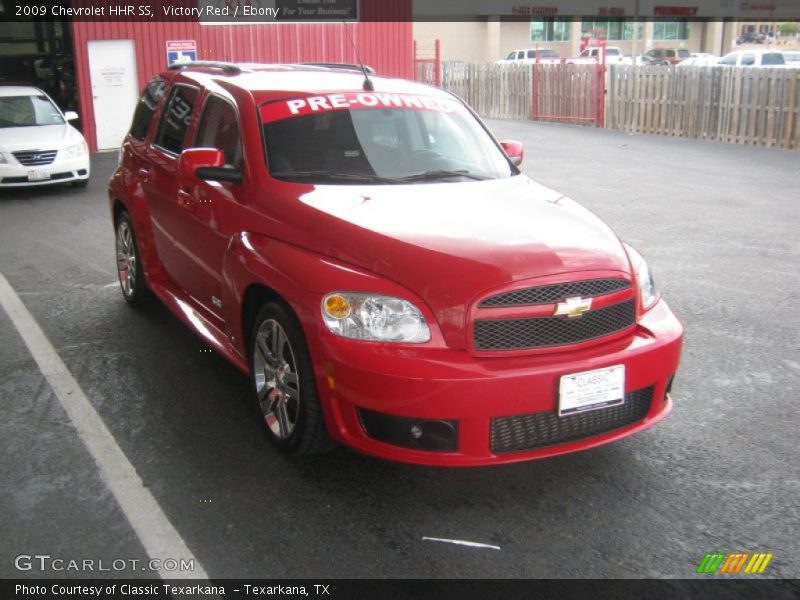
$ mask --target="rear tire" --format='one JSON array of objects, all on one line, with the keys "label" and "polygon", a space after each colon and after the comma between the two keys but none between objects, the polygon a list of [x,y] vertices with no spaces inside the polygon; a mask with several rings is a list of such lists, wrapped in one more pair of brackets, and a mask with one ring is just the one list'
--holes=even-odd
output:
[{"label": "rear tire", "polygon": [[142,264],[130,215],[125,210],[118,215],[116,223],[116,252],[118,276],[123,297],[130,306],[138,308],[151,304],[153,296],[145,282]]},{"label": "rear tire", "polygon": [[277,302],[271,302],[261,307],[252,329],[249,346],[249,358],[251,377],[251,390],[268,436],[273,444],[283,453],[296,457],[323,452],[332,449],[336,445],[329,437],[320,405],[310,354],[300,324],[289,308]]}]

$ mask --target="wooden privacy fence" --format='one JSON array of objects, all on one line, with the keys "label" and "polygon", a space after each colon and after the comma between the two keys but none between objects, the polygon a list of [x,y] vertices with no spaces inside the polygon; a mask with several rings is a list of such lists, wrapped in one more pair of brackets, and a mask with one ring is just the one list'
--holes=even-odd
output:
[{"label": "wooden privacy fence", "polygon": [[605,127],[626,132],[651,133],[745,144],[771,146],[800,149],[800,69],[772,68],[738,68],[715,66],[685,68],[611,65],[608,69]]},{"label": "wooden privacy fence", "polygon": [[602,79],[595,65],[539,64],[498,64],[486,63],[442,62],[442,74],[441,87],[456,94],[468,102],[481,116],[490,118],[560,120],[576,122],[587,122],[598,120],[598,93]]},{"label": "wooden privacy fence", "polygon": [[491,118],[514,119],[531,119],[532,70],[528,65],[499,65],[485,63],[442,62],[442,78],[441,87],[456,94],[464,100],[481,116]]}]

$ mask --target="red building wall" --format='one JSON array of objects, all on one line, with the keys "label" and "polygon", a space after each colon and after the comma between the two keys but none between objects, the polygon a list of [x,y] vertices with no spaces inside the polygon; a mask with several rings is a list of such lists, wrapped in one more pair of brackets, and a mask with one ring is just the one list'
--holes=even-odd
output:
[{"label": "red building wall", "polygon": [[[91,150],[96,151],[96,137],[87,48],[87,41],[126,39],[135,41],[139,90],[154,75],[166,68],[166,40],[196,40],[199,60],[219,60],[249,62],[358,62],[343,23],[308,24],[202,25],[196,22],[74,22],[72,26],[75,63],[79,93],[82,129]],[[361,0],[360,9],[361,22],[347,24],[362,60],[383,76],[413,78],[411,1]]]}]

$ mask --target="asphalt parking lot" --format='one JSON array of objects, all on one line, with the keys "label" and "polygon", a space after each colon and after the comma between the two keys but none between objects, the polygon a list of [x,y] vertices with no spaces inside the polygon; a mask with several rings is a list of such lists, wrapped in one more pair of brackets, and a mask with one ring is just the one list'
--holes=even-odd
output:
[{"label": "asphalt parking lot", "polygon": [[[128,308],[118,291],[105,183],[116,163],[115,153],[94,156],[92,181],[85,191],[65,187],[0,192],[0,271],[24,302],[186,545],[211,577],[678,578],[692,577],[705,552],[774,552],[765,576],[800,578],[800,461],[798,456],[800,353],[798,298],[800,153],[660,137],[635,136],[567,125],[491,121],[490,126],[499,139],[520,139],[526,146],[525,172],[587,206],[647,256],[662,294],[686,325],[684,356],[675,386],[673,415],[650,431],[588,452],[517,465],[469,469],[440,469],[388,463],[343,449],[296,463],[272,451],[250,404],[247,379],[203,344],[162,306],[140,313]],[[0,451],[1,577],[52,577],[62,573],[14,568],[18,554],[45,554],[67,558],[147,559],[144,547],[105,484],[67,416],[6,313],[0,310]],[[422,537],[468,540],[500,548],[469,547],[429,542]],[[141,575],[133,569],[114,575]]]}]

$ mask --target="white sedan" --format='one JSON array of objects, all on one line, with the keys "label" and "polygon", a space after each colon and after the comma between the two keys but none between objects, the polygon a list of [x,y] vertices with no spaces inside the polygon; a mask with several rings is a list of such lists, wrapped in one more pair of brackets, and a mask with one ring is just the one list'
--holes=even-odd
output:
[{"label": "white sedan", "polygon": [[22,86],[0,86],[0,188],[72,182],[73,186],[83,187],[88,183],[90,172],[89,154],[84,137],[68,122],[79,117],[74,111],[63,113],[44,92],[34,87]]}]

